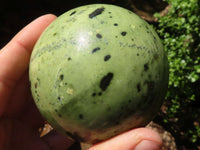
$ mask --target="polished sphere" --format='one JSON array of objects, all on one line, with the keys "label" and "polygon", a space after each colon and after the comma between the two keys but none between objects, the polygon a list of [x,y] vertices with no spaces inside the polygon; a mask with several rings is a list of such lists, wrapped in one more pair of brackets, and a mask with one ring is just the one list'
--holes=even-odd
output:
[{"label": "polished sphere", "polygon": [[33,97],[38,108],[44,117],[54,128],[63,133],[82,142],[95,143],[109,138],[133,128],[143,126],[153,119],[160,107],[165,96],[168,84],[168,63],[167,58],[160,40],[158,36],[151,26],[138,16],[129,10],[114,5],[98,4],[79,7],[71,10],[58,17],[43,33],[35,46],[31,56],[29,75],[30,75],[31,89]]}]

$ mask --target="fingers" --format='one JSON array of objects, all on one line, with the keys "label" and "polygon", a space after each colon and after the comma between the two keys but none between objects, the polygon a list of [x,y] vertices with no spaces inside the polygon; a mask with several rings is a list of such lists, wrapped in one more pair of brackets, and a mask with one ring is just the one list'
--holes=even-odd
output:
[{"label": "fingers", "polygon": [[[54,15],[45,15],[35,20],[20,31],[0,52],[0,62],[1,66],[0,73],[0,79],[4,81],[8,82],[7,84],[9,85],[13,83],[9,83],[9,81],[11,82],[19,79],[26,69],[28,68],[31,52],[37,40],[46,27],[56,18]],[[7,79],[5,81],[4,77],[5,78]]]},{"label": "fingers", "polygon": [[12,94],[9,93],[16,83],[16,81],[20,79],[20,78],[28,68],[31,52],[37,40],[46,27],[57,17],[53,15],[48,14],[50,15],[45,15],[35,20],[24,28],[0,51],[0,65],[1,63],[0,72],[0,116],[2,116],[6,106],[8,97]]},{"label": "fingers", "polygon": [[159,150],[162,144],[162,140],[160,136],[155,132],[149,129],[145,128],[137,128],[139,129],[134,129],[130,131],[123,133],[117,136],[106,141],[93,146],[88,150],[111,150],[109,149],[116,150]]}]

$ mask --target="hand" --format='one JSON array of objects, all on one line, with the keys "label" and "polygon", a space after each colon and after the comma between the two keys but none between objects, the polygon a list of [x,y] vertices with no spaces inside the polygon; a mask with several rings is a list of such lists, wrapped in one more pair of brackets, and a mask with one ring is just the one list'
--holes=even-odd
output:
[{"label": "hand", "polygon": [[34,45],[41,34],[44,30],[57,16],[51,15],[46,15],[37,19],[31,23],[19,32],[0,52],[0,150],[9,150],[13,149],[18,150],[43,150],[54,149],[63,150],[70,146],[72,142],[63,137],[55,132],[44,138],[40,139],[38,129],[43,125],[44,121],[37,110],[35,105],[31,96],[28,77],[28,70],[30,55]]},{"label": "hand", "polygon": [[[28,74],[28,69],[31,52],[37,40],[46,27],[57,17],[49,14],[41,17],[35,20],[23,29],[4,47],[0,51],[0,149],[5,150],[15,149],[16,150],[53,150],[65,150],[71,146],[73,142],[54,131],[47,135],[40,139],[38,129],[43,125],[44,121],[37,109],[32,98],[29,85]],[[158,134],[148,129],[144,128],[139,128],[127,132],[117,136],[113,138],[93,146],[88,150],[127,150],[138,149],[145,150],[145,146],[149,150],[157,150],[162,145],[162,141]]]}]

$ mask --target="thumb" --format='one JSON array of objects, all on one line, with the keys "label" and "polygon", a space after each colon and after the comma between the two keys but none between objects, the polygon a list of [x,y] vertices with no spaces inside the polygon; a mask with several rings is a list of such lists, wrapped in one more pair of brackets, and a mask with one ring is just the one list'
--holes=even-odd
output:
[{"label": "thumb", "polygon": [[162,140],[160,136],[155,132],[149,129],[145,128],[136,128],[138,129],[134,129],[121,134],[108,140],[97,144],[91,147],[89,150],[111,150],[109,149],[116,150],[160,150],[162,144]]}]

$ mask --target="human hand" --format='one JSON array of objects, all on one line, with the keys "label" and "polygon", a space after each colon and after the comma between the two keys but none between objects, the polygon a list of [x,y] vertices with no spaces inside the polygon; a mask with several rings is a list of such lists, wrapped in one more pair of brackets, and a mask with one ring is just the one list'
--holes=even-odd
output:
[{"label": "human hand", "polygon": [[[37,109],[32,98],[29,86],[28,73],[28,69],[30,58],[31,52],[37,40],[46,27],[57,17],[53,15],[45,15],[35,20],[23,29],[4,47],[0,51],[0,121],[0,150],[8,150],[12,149],[19,150],[48,150],[52,149],[59,150],[65,150],[70,147],[73,142],[65,137],[54,131],[40,139],[38,129],[43,125],[44,121]],[[140,150],[145,150],[145,146],[149,150],[158,150],[162,142],[162,141],[158,134],[148,129],[144,128],[137,128],[117,136],[111,139],[95,145],[88,150],[130,150],[138,148]]]},{"label": "human hand", "polygon": [[65,149],[70,146],[72,142],[63,137],[55,132],[52,134],[41,139],[39,136],[38,128],[41,127],[44,121],[37,110],[32,99],[29,86],[28,73],[29,60],[33,47],[40,35],[44,30],[57,16],[51,15],[46,15],[37,19],[31,23],[19,32],[5,47],[0,50],[0,97],[0,150],[8,150],[12,149],[19,150],[48,150],[51,146],[54,149],[58,149],[60,150]]}]

